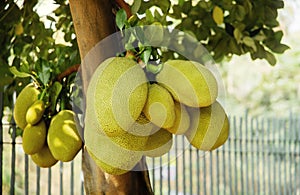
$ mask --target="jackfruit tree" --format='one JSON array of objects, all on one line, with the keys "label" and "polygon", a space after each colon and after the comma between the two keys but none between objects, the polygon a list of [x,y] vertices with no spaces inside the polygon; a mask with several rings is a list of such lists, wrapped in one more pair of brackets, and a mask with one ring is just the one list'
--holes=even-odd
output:
[{"label": "jackfruit tree", "polygon": [[[280,29],[278,19],[278,10],[284,7],[283,0],[237,0],[179,1],[161,0],[136,0],[132,1],[114,0],[55,0],[55,8],[48,15],[38,12],[41,5],[38,0],[26,1],[7,0],[0,3],[0,41],[2,47],[0,53],[0,92],[4,92],[3,101],[5,107],[14,108],[12,120],[17,124],[17,135],[22,136],[24,152],[40,167],[51,167],[59,161],[69,162],[82,150],[82,161],[86,194],[153,194],[144,156],[155,157],[163,155],[171,149],[173,135],[184,135],[194,147],[200,150],[212,150],[222,145],[228,137],[229,124],[226,113],[218,101],[218,84],[210,70],[200,64],[211,58],[217,63],[234,55],[250,54],[252,60],[265,59],[271,66],[276,64],[275,53],[280,54],[290,47],[281,43],[283,33]],[[94,53],[96,45],[117,31],[119,35],[111,39],[109,44]],[[170,39],[171,28],[185,35],[180,39]],[[89,67],[90,56],[103,60],[95,67]],[[108,58],[107,53],[114,51],[116,45],[121,45],[125,51],[116,53]],[[85,125],[79,126],[76,118],[78,113],[85,115]],[[13,102],[15,92],[18,98]],[[166,45],[173,49],[165,49]],[[117,119],[115,113],[119,113]]]}]

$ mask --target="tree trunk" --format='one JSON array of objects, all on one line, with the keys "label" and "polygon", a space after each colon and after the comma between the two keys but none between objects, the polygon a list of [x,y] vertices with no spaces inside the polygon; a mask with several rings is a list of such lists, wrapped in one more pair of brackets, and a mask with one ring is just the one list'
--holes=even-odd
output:
[{"label": "tree trunk", "polygon": [[[111,48],[99,49],[94,49],[98,42],[115,32],[114,18],[112,12],[112,2],[109,0],[69,0],[73,20],[82,63],[81,66],[81,73],[84,91],[86,89],[90,78],[96,66],[109,55],[107,52]],[[87,152],[84,147],[82,155],[82,167],[84,175],[84,181],[86,194],[144,194],[153,194],[150,183],[148,171],[131,171],[122,175],[117,176],[108,174],[102,171],[89,156],[88,152]],[[140,166],[140,170],[144,170],[143,167],[146,167],[146,163],[144,159],[135,166]]]}]

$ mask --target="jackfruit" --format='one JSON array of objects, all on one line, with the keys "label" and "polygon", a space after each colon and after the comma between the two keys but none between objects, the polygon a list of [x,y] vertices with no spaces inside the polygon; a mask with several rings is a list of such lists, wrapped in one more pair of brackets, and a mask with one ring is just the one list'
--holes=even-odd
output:
[{"label": "jackfruit", "polygon": [[34,125],[40,121],[42,117],[45,110],[45,105],[43,101],[41,100],[36,100],[28,109],[26,115],[26,122],[29,124]]},{"label": "jackfruit", "polygon": [[69,110],[62,110],[56,115],[52,118],[50,124],[47,137],[48,144],[51,151],[51,152],[56,159],[65,162],[72,161],[81,148],[82,144],[82,141],[78,131],[77,131],[75,119],[74,120],[75,115],[73,111]]},{"label": "jackfruit", "polygon": [[51,153],[47,144],[45,144],[41,150],[39,152],[32,155],[31,156],[32,161],[37,165],[40,167],[44,168],[48,168],[51,167],[57,163],[58,161],[59,160],[55,159]]},{"label": "jackfruit", "polygon": [[92,159],[94,160],[97,166],[105,172],[112,175],[119,175],[127,173],[130,170],[126,170],[114,167],[110,165],[105,163],[95,156],[92,152],[88,150],[88,147],[87,150]]},{"label": "jackfruit", "polygon": [[158,83],[162,85],[170,91],[175,100],[184,104],[191,107],[205,107],[210,105],[216,100],[218,93],[218,87],[217,82],[214,76],[209,69],[202,65],[196,62],[191,61],[179,60],[170,60],[165,62],[162,70],[157,74],[156,79]]},{"label": "jackfruit", "polygon": [[34,154],[40,151],[43,147],[45,143],[46,139],[47,131],[45,122],[42,119],[38,124],[34,125],[32,125],[28,124],[25,128],[23,132],[22,142],[22,146],[25,153],[29,155]]},{"label": "jackfruit", "polygon": [[[125,171],[129,171],[141,160],[143,153],[139,151],[128,150],[128,149],[122,147],[111,140],[111,137],[101,134],[96,131],[85,129],[84,138],[86,147],[90,154],[93,159],[100,168],[106,172],[114,174],[121,174]],[[117,170],[121,170],[120,172]]]},{"label": "jackfruit", "polygon": [[40,92],[32,83],[24,87],[20,93],[17,98],[14,106],[14,110],[13,115],[14,115],[14,119],[16,123],[23,131],[27,124],[26,119],[26,114],[29,107],[38,99],[38,94],[39,96]]},{"label": "jackfruit", "polygon": [[145,148],[144,155],[150,157],[159,157],[169,152],[173,144],[173,141],[172,134],[167,131],[163,129],[161,129],[161,130],[154,134],[150,136],[148,140]]},{"label": "jackfruit", "polygon": [[175,114],[174,101],[171,95],[168,91],[168,90],[161,86],[157,84],[153,84],[149,86],[148,98],[144,107],[143,112],[148,119],[153,123],[158,126],[164,128],[168,128],[172,127],[175,121]]},{"label": "jackfruit", "polygon": [[188,129],[190,124],[190,120],[189,115],[184,105],[179,103],[180,102],[175,102],[175,115],[176,117],[174,125],[172,127],[165,129],[174,134],[180,135],[178,134],[184,134]]},{"label": "jackfruit", "polygon": [[189,112],[191,119],[191,125],[189,129],[185,134],[186,137],[191,144],[198,149],[206,151],[213,150],[224,144],[228,137],[229,133],[229,123],[228,118],[223,108],[217,101],[210,106],[201,108],[189,108]]},{"label": "jackfruit", "polygon": [[143,111],[137,120],[127,131],[129,133],[130,133],[134,135],[141,136],[148,136],[156,132],[160,129],[159,127],[150,122],[144,114]]},{"label": "jackfruit", "polygon": [[134,61],[130,59],[122,57],[112,57],[101,63],[92,77],[87,90],[86,102],[86,114],[85,121],[86,129],[95,129],[100,133],[110,136],[116,136],[121,134],[128,130],[136,120],[137,120],[141,113],[147,98],[148,89],[146,76],[140,66]]}]

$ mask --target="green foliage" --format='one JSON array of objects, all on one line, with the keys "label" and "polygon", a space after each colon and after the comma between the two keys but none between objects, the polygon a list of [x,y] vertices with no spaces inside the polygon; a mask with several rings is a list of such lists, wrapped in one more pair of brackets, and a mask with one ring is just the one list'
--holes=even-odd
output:
[{"label": "green foliage", "polygon": [[[52,104],[57,104],[56,100],[61,102],[62,93],[58,98],[58,91],[60,92],[57,82],[57,76],[69,67],[80,62],[79,54],[70,11],[68,4],[64,1],[55,1],[58,6],[54,11],[52,15],[49,15],[43,18],[37,12],[39,4],[37,0],[31,1],[25,1],[21,3],[10,0],[8,1],[1,1],[0,6],[0,40],[2,48],[0,52],[0,68],[2,77],[0,80],[0,92],[4,91],[5,95],[4,106],[12,107],[12,96],[14,91],[20,92],[29,82],[35,82],[44,93],[42,98],[47,102],[55,100]],[[58,32],[62,32],[63,36],[62,40],[63,44],[59,43],[56,39]],[[60,81],[60,85],[67,87],[67,79]],[[64,89],[66,93],[70,90]]]},{"label": "green foliage", "polygon": [[278,28],[279,24],[277,18],[279,9],[283,8],[284,4],[282,0],[267,0],[263,1],[257,0],[253,1],[247,0],[243,0],[233,1],[229,0],[191,1],[179,0],[177,4],[171,4],[171,0],[138,1],[134,2],[132,9],[134,14],[139,6],[137,13],[140,20],[137,25],[148,25],[157,22],[164,26],[170,25],[195,37],[201,42],[214,58],[218,62],[224,59],[224,57],[230,57],[233,55],[241,55],[250,53],[252,59],[266,59],[272,65],[276,65],[276,60],[273,53],[282,53],[290,47],[281,43],[283,32]]}]

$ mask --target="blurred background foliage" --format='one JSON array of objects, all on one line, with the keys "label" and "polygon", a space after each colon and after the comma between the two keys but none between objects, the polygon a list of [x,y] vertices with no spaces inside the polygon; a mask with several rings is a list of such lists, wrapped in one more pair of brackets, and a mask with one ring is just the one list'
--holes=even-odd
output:
[{"label": "blurred background foliage", "polygon": [[[181,30],[196,38],[210,53],[218,65],[219,71],[221,72],[227,95],[225,101],[228,113],[240,113],[247,109],[253,114],[285,114],[291,111],[297,111],[299,95],[299,58],[298,29],[292,31],[291,25],[296,25],[295,18],[300,7],[298,3],[291,0],[267,0],[263,1],[257,0],[253,1],[247,0],[211,0],[207,1],[197,0],[188,1],[182,0],[153,0],[149,1],[137,0],[128,0],[132,13],[141,24],[159,24]],[[30,78],[23,78],[15,77],[8,69],[14,65],[19,71],[36,75],[37,79],[45,80],[45,75],[54,81],[57,75],[71,66],[80,62],[76,39],[69,7],[67,1],[63,0],[48,1],[42,0],[20,1],[8,0],[0,2],[0,41],[1,45],[0,58],[0,90],[5,92],[5,106],[12,107],[12,95],[15,90],[19,92],[27,83],[31,82]],[[189,48],[189,39],[181,40],[177,47],[197,51],[196,48]],[[170,58],[174,58],[173,52],[163,53]],[[131,24],[135,24],[134,19]]]}]

